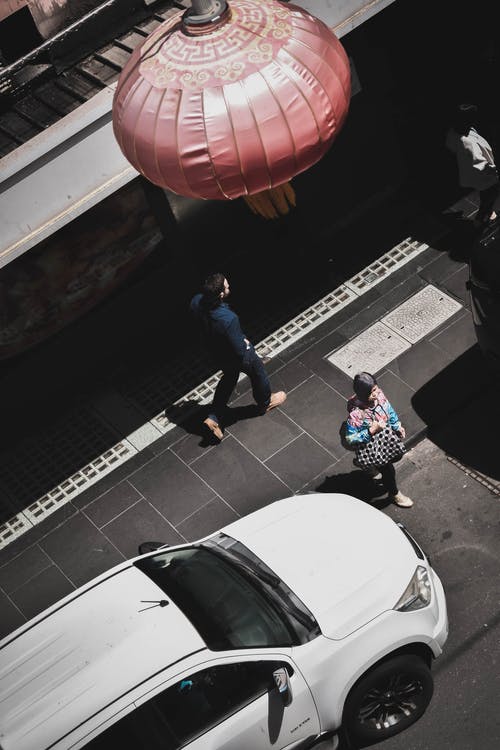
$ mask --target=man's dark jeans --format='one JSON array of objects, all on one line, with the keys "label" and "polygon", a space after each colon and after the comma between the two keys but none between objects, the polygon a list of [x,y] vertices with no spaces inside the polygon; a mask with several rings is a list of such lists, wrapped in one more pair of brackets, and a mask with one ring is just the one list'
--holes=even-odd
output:
[{"label": "man's dark jeans", "polygon": [[217,386],[211,408],[209,418],[213,419],[219,424],[223,424],[228,401],[236,385],[240,372],[244,373],[250,378],[254,400],[261,409],[265,410],[270,403],[271,393],[270,383],[261,359],[256,353],[251,344],[240,363],[231,364],[221,366],[223,374]]}]

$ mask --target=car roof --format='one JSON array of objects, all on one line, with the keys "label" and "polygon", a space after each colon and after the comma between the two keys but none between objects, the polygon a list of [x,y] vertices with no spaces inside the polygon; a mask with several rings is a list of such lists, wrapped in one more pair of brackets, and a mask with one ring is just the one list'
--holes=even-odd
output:
[{"label": "car roof", "polygon": [[[151,676],[164,672],[167,680],[173,668],[194,653],[206,649],[206,644],[179,608],[165,596],[164,592],[134,565],[128,563],[113,570],[78,590],[16,631],[0,643],[0,700],[2,718],[0,722],[0,744],[3,750],[41,750],[55,743],[80,724],[117,700],[133,692]],[[169,605],[155,606],[146,602],[169,600]]]}]

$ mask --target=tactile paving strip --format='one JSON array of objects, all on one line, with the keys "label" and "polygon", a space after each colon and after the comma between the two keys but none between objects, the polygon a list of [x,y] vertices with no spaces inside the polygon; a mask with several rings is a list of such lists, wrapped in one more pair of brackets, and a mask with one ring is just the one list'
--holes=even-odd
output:
[{"label": "tactile paving strip", "polygon": [[428,248],[428,245],[408,237],[371,264],[348,280],[345,284],[348,288],[359,294],[363,293],[380,282],[389,274],[393,272],[407,263],[419,254]]}]

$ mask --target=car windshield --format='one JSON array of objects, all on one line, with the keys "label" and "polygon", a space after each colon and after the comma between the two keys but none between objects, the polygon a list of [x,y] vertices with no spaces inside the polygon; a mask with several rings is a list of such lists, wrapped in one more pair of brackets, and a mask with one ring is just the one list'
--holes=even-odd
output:
[{"label": "car windshield", "polygon": [[210,548],[214,547],[231,559],[237,566],[253,579],[257,578],[261,585],[265,588],[268,595],[277,602],[280,609],[284,610],[291,621],[301,643],[307,642],[318,636],[321,632],[318,624],[311,612],[293,591],[256,555],[247,547],[230,536],[220,532],[202,544]]},{"label": "car windshield", "polygon": [[223,553],[200,546],[165,551],[139,560],[133,563],[163,590],[185,614],[211,649],[246,648],[273,646],[291,646],[301,642],[286,612],[269,596],[261,584],[236,565]]}]

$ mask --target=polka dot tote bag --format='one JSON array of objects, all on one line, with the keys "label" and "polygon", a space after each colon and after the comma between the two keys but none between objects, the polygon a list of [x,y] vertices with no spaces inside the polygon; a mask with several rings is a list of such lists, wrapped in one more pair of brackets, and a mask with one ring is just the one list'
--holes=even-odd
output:
[{"label": "polka dot tote bag", "polygon": [[384,429],[374,435],[370,441],[359,446],[356,451],[356,463],[363,469],[381,466],[388,463],[397,461],[403,456],[406,451],[406,446],[391,427],[386,426]]}]

